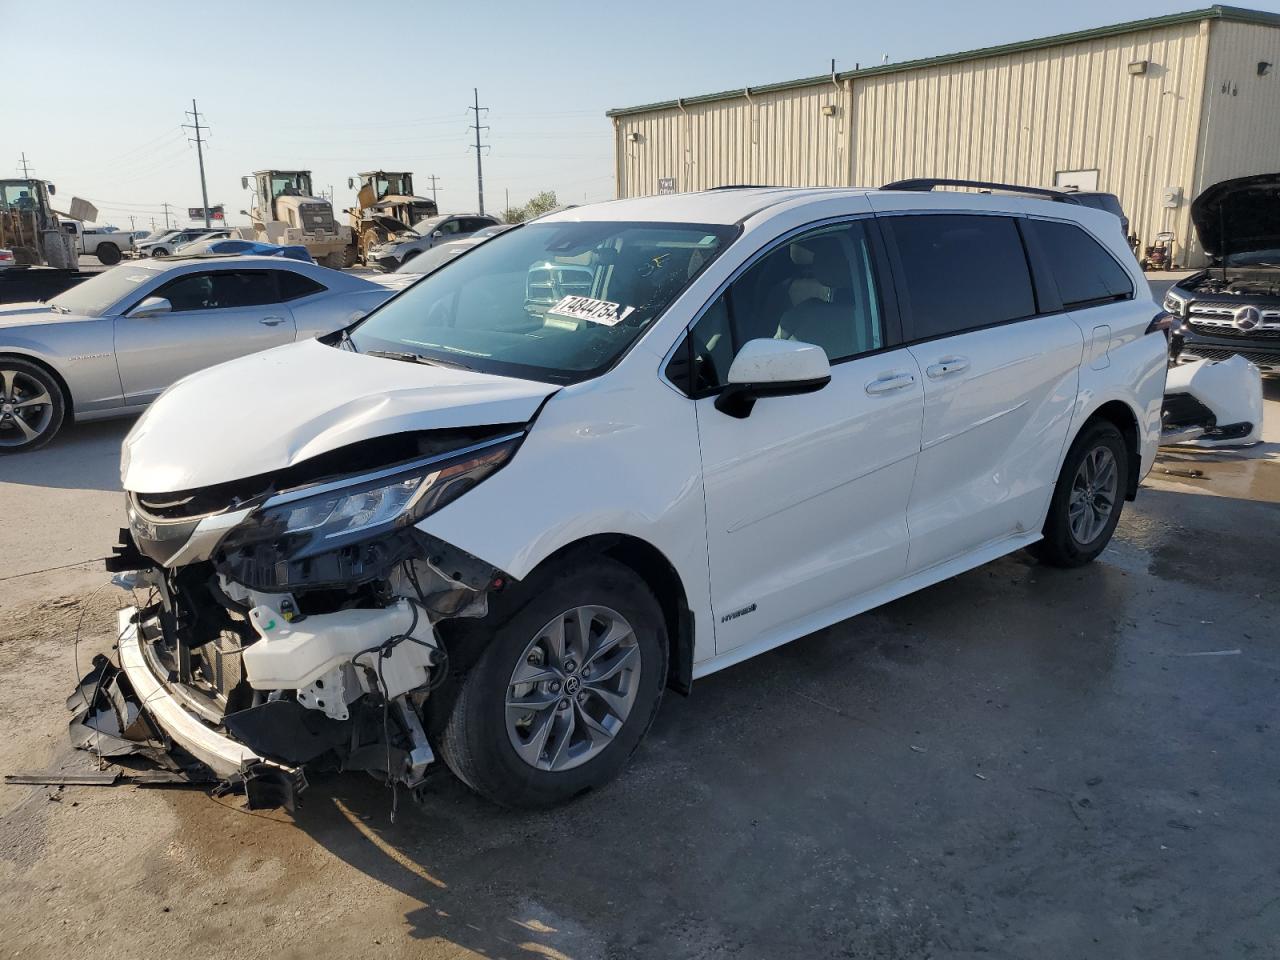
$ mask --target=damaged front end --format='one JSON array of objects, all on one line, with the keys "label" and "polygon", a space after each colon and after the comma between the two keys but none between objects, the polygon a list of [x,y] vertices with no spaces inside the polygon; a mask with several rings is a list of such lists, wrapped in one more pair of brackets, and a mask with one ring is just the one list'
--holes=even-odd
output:
[{"label": "damaged front end", "polygon": [[[429,696],[449,678],[449,654],[438,626],[443,620],[484,617],[491,595],[506,586],[508,575],[414,525],[506,464],[524,437],[524,427],[503,426],[406,434],[357,444],[267,475],[197,490],[163,494],[127,493],[129,526],[108,565],[120,585],[147,594],[147,601],[120,613],[117,665],[101,657],[70,700],[74,744],[109,758],[140,754],[188,777],[246,791],[249,806],[293,806],[309,772],[363,770],[382,780],[418,791],[434,758],[424,724]],[[371,462],[389,465],[356,473],[352,465]]]}]

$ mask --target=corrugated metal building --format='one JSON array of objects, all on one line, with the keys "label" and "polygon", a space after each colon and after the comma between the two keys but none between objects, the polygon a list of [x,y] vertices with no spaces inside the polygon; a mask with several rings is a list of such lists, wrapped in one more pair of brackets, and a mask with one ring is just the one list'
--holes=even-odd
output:
[{"label": "corrugated metal building", "polygon": [[876,185],[907,177],[930,176],[1097,189],[1117,194],[1131,220],[1131,231],[1147,245],[1159,231],[1174,231],[1180,263],[1203,263],[1188,216],[1189,203],[1205,186],[1233,177],[1280,170],[1280,15],[1225,6],[1209,8],[984,49],[610,111],[614,126],[617,195],[626,197],[744,183],[809,186]]}]

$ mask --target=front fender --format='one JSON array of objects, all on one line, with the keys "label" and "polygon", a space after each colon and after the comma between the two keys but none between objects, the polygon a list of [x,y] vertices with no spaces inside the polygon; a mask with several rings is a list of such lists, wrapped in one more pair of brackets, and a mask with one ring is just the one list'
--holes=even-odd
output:
[{"label": "front fender", "polygon": [[74,413],[87,413],[118,405],[121,401],[121,384],[115,358],[113,333],[108,319],[102,322],[75,324],[75,331],[37,326],[7,329],[0,338],[0,353],[29,358],[51,369],[62,380],[70,395],[69,409]]},{"label": "front fender", "polygon": [[668,559],[680,579],[695,621],[695,662],[714,654],[714,633],[708,599],[708,572],[700,452],[692,402],[671,390],[648,386],[641,391],[627,386],[616,370],[610,377],[564,388],[547,402],[511,463],[451,504],[420,522],[419,527],[521,580],[558,550],[588,537],[611,534],[629,535],[650,544]]}]

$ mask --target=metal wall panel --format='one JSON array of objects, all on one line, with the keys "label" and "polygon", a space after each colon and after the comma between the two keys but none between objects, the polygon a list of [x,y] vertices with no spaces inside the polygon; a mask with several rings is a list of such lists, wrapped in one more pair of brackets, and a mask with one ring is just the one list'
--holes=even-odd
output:
[{"label": "metal wall panel", "polygon": [[741,98],[615,118],[615,142],[619,197],[651,195],[658,192],[660,179],[674,179],[677,191],[682,192],[740,183],[816,186],[848,185],[848,84],[827,83],[794,90],[755,95],[745,91]]},{"label": "metal wall panel", "polygon": [[[854,79],[853,178],[873,186],[901,178],[927,175],[1053,186],[1056,172],[1098,169],[1098,189],[1117,194],[1131,220],[1131,229],[1147,244],[1157,231],[1174,230],[1184,251],[1190,225],[1186,211],[1193,174],[1208,25],[1204,22],[1181,24],[1032,51]],[[1163,205],[1165,188],[1180,188],[1183,197],[1175,208]],[[1130,74],[1130,63],[1148,62],[1145,74]]]},{"label": "metal wall panel", "polygon": [[[1221,21],[1212,23],[1200,134],[1200,158],[1190,197],[1212,184],[1236,177],[1280,171],[1280,29],[1263,25]],[[1263,75],[1259,75],[1259,62],[1271,65]]]}]

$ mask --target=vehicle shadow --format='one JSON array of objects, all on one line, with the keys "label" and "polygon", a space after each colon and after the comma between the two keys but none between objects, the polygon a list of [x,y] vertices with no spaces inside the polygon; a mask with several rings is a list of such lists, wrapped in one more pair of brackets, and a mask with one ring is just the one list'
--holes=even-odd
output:
[{"label": "vehicle shadow", "polygon": [[0,482],[42,487],[110,491],[121,490],[119,463],[120,446],[134,421],[129,418],[123,419],[68,424],[46,447],[30,452],[0,456]]},{"label": "vehicle shadow", "polygon": [[[1001,697],[1035,700],[1037,710],[1090,700],[1109,687],[1116,660],[1115,620],[1127,605],[1125,574],[1114,567],[1051,573],[1015,556],[807,637],[698,682],[694,697],[668,696],[649,735],[619,780],[557,809],[530,812],[502,810],[475,796],[445,771],[435,776],[420,807],[401,795],[396,823],[390,823],[391,797],[382,785],[353,775],[315,781],[294,818],[297,826],[334,856],[413,902],[404,915],[415,939],[441,940],[492,958],[631,956],[788,956],[811,937],[815,956],[860,940],[871,907],[859,904],[865,883],[908,882],[913,870],[904,849],[932,857],[979,821],[994,831],[1010,809],[1023,808],[1031,820],[1043,815],[1038,803],[1027,803],[1023,782],[977,793],[968,768],[993,755],[1020,756],[1023,734],[1007,708],[973,696],[987,676],[1007,671],[1012,647],[1021,666]],[[1086,639],[1061,609],[1081,588],[1082,578],[1098,602],[1098,620]],[[973,609],[1012,592],[1038,599],[997,625],[972,616]],[[994,727],[973,714],[997,718]],[[1058,692],[1042,690],[1050,677]],[[912,815],[902,820],[904,797]]]}]

